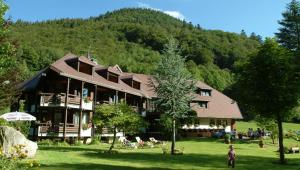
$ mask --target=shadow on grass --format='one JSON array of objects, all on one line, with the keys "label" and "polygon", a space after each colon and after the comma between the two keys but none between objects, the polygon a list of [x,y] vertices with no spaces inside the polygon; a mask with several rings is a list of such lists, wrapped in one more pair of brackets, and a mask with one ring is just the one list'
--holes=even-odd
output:
[{"label": "shadow on grass", "polygon": [[[194,138],[186,138],[183,140],[181,141],[187,141],[202,142],[208,142],[223,143],[224,145],[225,141],[225,140],[221,138],[203,138],[197,137],[199,138],[192,137]],[[230,142],[232,142],[232,144],[258,144],[259,140],[245,139],[234,139]]]},{"label": "shadow on grass", "polygon": [[[160,170],[164,169],[168,170],[175,169],[227,169],[227,160],[226,155],[219,155],[197,154],[187,154],[174,156],[170,155],[164,155],[156,153],[127,153],[111,154],[107,154],[92,152],[88,152],[81,155],[88,158],[99,159],[99,161],[90,163],[79,163],[60,163],[52,165],[42,165],[43,169],[68,169],[77,170],[87,169],[91,170],[98,169],[96,170],[106,169],[108,170],[113,169],[120,169],[124,170],[131,169],[135,170],[138,169],[156,169]],[[295,159],[289,160],[289,164],[285,165],[275,164],[274,163],[278,159],[272,158],[263,157],[255,156],[239,156],[236,161],[236,169],[262,169],[266,170],[271,169],[273,170],[278,169],[285,169],[294,170],[299,169],[300,161]],[[107,161],[114,161],[107,163]],[[143,168],[139,166],[144,165]]]},{"label": "shadow on grass", "polygon": [[106,151],[104,149],[90,148],[84,147],[68,146],[64,147],[62,146],[39,146],[39,148],[37,149],[42,150],[56,151],[61,152],[85,152],[83,151],[90,152],[102,152]]},{"label": "shadow on grass", "polygon": [[141,169],[148,170],[152,169],[159,170],[172,170],[172,168],[151,167],[135,167],[131,166],[113,165],[109,165],[97,163],[76,163],[72,164],[66,163],[62,163],[51,166],[43,165],[42,164],[43,169],[49,169],[63,170],[67,169],[74,170],[84,170],[82,169],[91,170],[143,170]]},{"label": "shadow on grass", "polygon": [[[135,170],[142,169],[156,169],[160,170],[164,169],[168,170],[175,169],[227,169],[227,157],[226,153],[211,153],[207,154],[195,153],[196,154],[186,153],[183,155],[164,155],[158,152],[148,153],[150,152],[141,152],[141,150],[126,152],[120,152],[116,154],[112,154],[104,153],[105,148],[81,147],[75,147],[40,146],[39,150],[63,152],[67,156],[69,152],[80,152],[79,154],[82,162],[77,162],[71,163],[60,159],[56,164],[42,164],[42,169],[62,169],[81,170],[86,169],[90,170],[113,169],[120,169],[124,170],[131,169]],[[292,170],[298,170],[300,165],[300,159],[293,158],[289,160],[287,165],[274,164],[279,158],[263,157],[263,155],[252,156],[248,155],[237,155],[236,165],[236,169],[262,169],[266,170],[270,169],[275,170],[287,169]],[[199,142],[201,141],[205,142],[209,141],[218,143],[219,141],[215,139],[209,139],[205,140],[201,139],[188,139]]]}]

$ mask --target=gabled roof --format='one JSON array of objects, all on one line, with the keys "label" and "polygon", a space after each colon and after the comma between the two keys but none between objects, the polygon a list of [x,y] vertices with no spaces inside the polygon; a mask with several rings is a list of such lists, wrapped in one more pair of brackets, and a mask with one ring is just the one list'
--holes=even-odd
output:
[{"label": "gabled roof", "polygon": [[128,74],[126,75],[122,74],[124,75],[119,78],[122,79],[132,79],[133,80],[141,83],[142,81],[139,79],[138,78],[135,74]]},{"label": "gabled roof", "polygon": [[72,78],[87,82],[93,84],[120,91],[139,96],[143,96],[147,97],[142,92],[142,91],[135,89],[122,82],[118,83],[115,83],[107,80],[98,74],[90,75],[80,72],[79,72],[67,64],[66,61],[72,59],[76,58],[76,56],[72,54],[69,54],[50,65],[50,69],[54,70],[55,71],[59,74],[63,76]]},{"label": "gabled roof", "polygon": [[116,69],[112,67],[107,67],[102,66],[98,67],[95,67],[95,71],[100,71],[105,70],[118,75],[119,75],[123,74],[117,70]]},{"label": "gabled roof", "polygon": [[[143,74],[129,73],[123,72],[117,65],[113,67],[106,67],[98,65],[91,61],[87,58],[82,56],[78,58],[78,57],[73,54],[68,54],[50,65],[49,68],[42,70],[34,77],[26,82],[22,83],[21,88],[24,89],[30,89],[36,87],[43,72],[50,69],[56,72],[62,76],[68,77],[104,87],[128,93],[133,95],[140,96],[148,98],[156,98],[157,96],[153,87],[158,84],[154,80],[152,76]],[[220,92],[214,89],[208,85],[200,81],[196,81],[196,86],[201,89],[211,90],[211,96],[202,96],[199,94],[194,93],[194,104],[191,104],[192,109],[196,111],[197,115],[201,118],[229,118],[242,119],[242,115],[236,102],[231,99]],[[120,76],[120,79],[130,78],[141,83],[141,89],[136,89],[128,85],[122,81],[119,81],[119,83],[112,82],[107,80],[101,76],[96,73],[96,74],[91,75],[79,72],[75,69],[67,64],[66,61],[71,60],[75,60],[77,59],[80,61],[90,65],[94,67],[95,71],[100,70],[106,69]],[[208,109],[200,108],[197,103],[199,101],[208,101]]]}]

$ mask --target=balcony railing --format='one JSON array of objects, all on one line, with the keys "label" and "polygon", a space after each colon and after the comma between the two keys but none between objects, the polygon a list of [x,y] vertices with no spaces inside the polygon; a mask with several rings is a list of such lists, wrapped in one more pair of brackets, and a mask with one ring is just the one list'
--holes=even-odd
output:
[{"label": "balcony railing", "polygon": [[[40,93],[41,98],[40,102],[40,106],[49,107],[63,107],[67,105],[65,103],[66,99],[66,93]],[[81,100],[80,96],[79,96],[72,94],[68,94],[67,106],[73,108],[80,108]],[[92,110],[93,102],[93,101],[84,102],[86,101],[83,98],[82,100],[82,108],[88,110]]]},{"label": "balcony railing", "polygon": [[[39,127],[39,132],[42,133],[63,133],[64,123],[55,124],[47,123],[40,123],[36,125]],[[79,129],[79,125],[73,124],[68,124],[70,123],[66,124],[66,133],[77,133]]]},{"label": "balcony railing", "polygon": [[[40,93],[41,97],[41,105],[49,104],[50,105],[56,105],[65,104],[66,94],[64,93]],[[80,97],[72,94],[68,94],[68,99],[67,103],[69,104],[80,105]]]}]

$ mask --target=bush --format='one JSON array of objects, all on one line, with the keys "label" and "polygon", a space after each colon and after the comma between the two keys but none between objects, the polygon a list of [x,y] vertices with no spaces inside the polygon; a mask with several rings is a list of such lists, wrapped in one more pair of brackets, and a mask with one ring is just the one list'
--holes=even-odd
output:
[{"label": "bush", "polygon": [[17,169],[21,170],[26,168],[20,166],[20,162],[22,158],[23,159],[27,157],[27,154],[23,152],[24,145],[16,145],[11,148],[10,153],[6,154],[5,155],[2,151],[2,148],[0,148],[0,169],[3,170],[13,170]]},{"label": "bush", "polygon": [[75,140],[73,145],[76,146],[80,146],[84,144],[79,140]]},{"label": "bush", "polygon": [[230,134],[226,134],[224,137],[226,145],[227,143],[228,145],[231,141],[231,135]]},{"label": "bush", "polygon": [[97,137],[93,137],[91,141],[90,145],[97,145],[101,144],[101,140]]},{"label": "bush", "polygon": [[27,162],[27,166],[25,167],[30,168],[34,168],[39,169],[37,168],[41,166],[37,160],[30,160]]},{"label": "bush", "polygon": [[284,153],[287,154],[290,152],[290,148],[286,146],[284,146]]},{"label": "bush", "polygon": [[0,126],[8,126],[8,122],[5,120],[1,118],[0,119]]},{"label": "bush", "polygon": [[14,122],[8,122],[8,124],[7,125],[16,129],[19,131],[26,137],[28,136],[31,124],[31,122],[27,121],[16,121]]},{"label": "bush", "polygon": [[54,144],[54,145],[62,147],[66,147],[70,146],[69,143],[68,143],[65,141],[59,141],[55,143]]},{"label": "bush", "polygon": [[54,142],[52,140],[48,139],[43,139],[45,140],[38,141],[38,145],[46,146],[50,146],[54,145]]}]

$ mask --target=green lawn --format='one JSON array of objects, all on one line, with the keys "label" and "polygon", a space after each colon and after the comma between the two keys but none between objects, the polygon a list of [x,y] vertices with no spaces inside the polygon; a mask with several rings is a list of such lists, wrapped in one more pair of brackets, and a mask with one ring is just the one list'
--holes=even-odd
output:
[{"label": "green lawn", "polygon": [[[130,149],[118,149],[119,153],[115,154],[102,153],[109,148],[109,144],[79,146],[61,147],[39,146],[38,154],[36,159],[42,164],[40,169],[51,170],[56,169],[61,170],[70,169],[74,170],[127,169],[205,169],[228,169],[226,166],[226,154],[228,150],[228,145],[223,143],[223,140],[209,139],[187,139],[177,142],[177,147],[184,147],[184,155],[170,156],[172,155],[162,155],[162,148]],[[278,169],[299,169],[300,165],[300,154],[287,154],[289,165],[280,165],[276,163],[278,155],[276,151],[277,147],[269,143],[265,148],[259,148],[256,141],[246,141],[244,142],[235,142],[234,147],[235,145],[237,156],[237,165],[236,169],[263,169],[265,170],[270,169],[274,170]],[[299,142],[292,139],[286,139],[285,142],[291,144],[299,144]]]},{"label": "green lawn", "polygon": [[[248,128],[253,128],[255,130],[257,129],[257,125],[256,122],[252,121],[251,122],[237,121],[237,130],[241,132],[247,132],[248,130]],[[293,131],[300,131],[300,124],[292,123],[283,123],[283,127],[284,131],[292,130]]]}]

